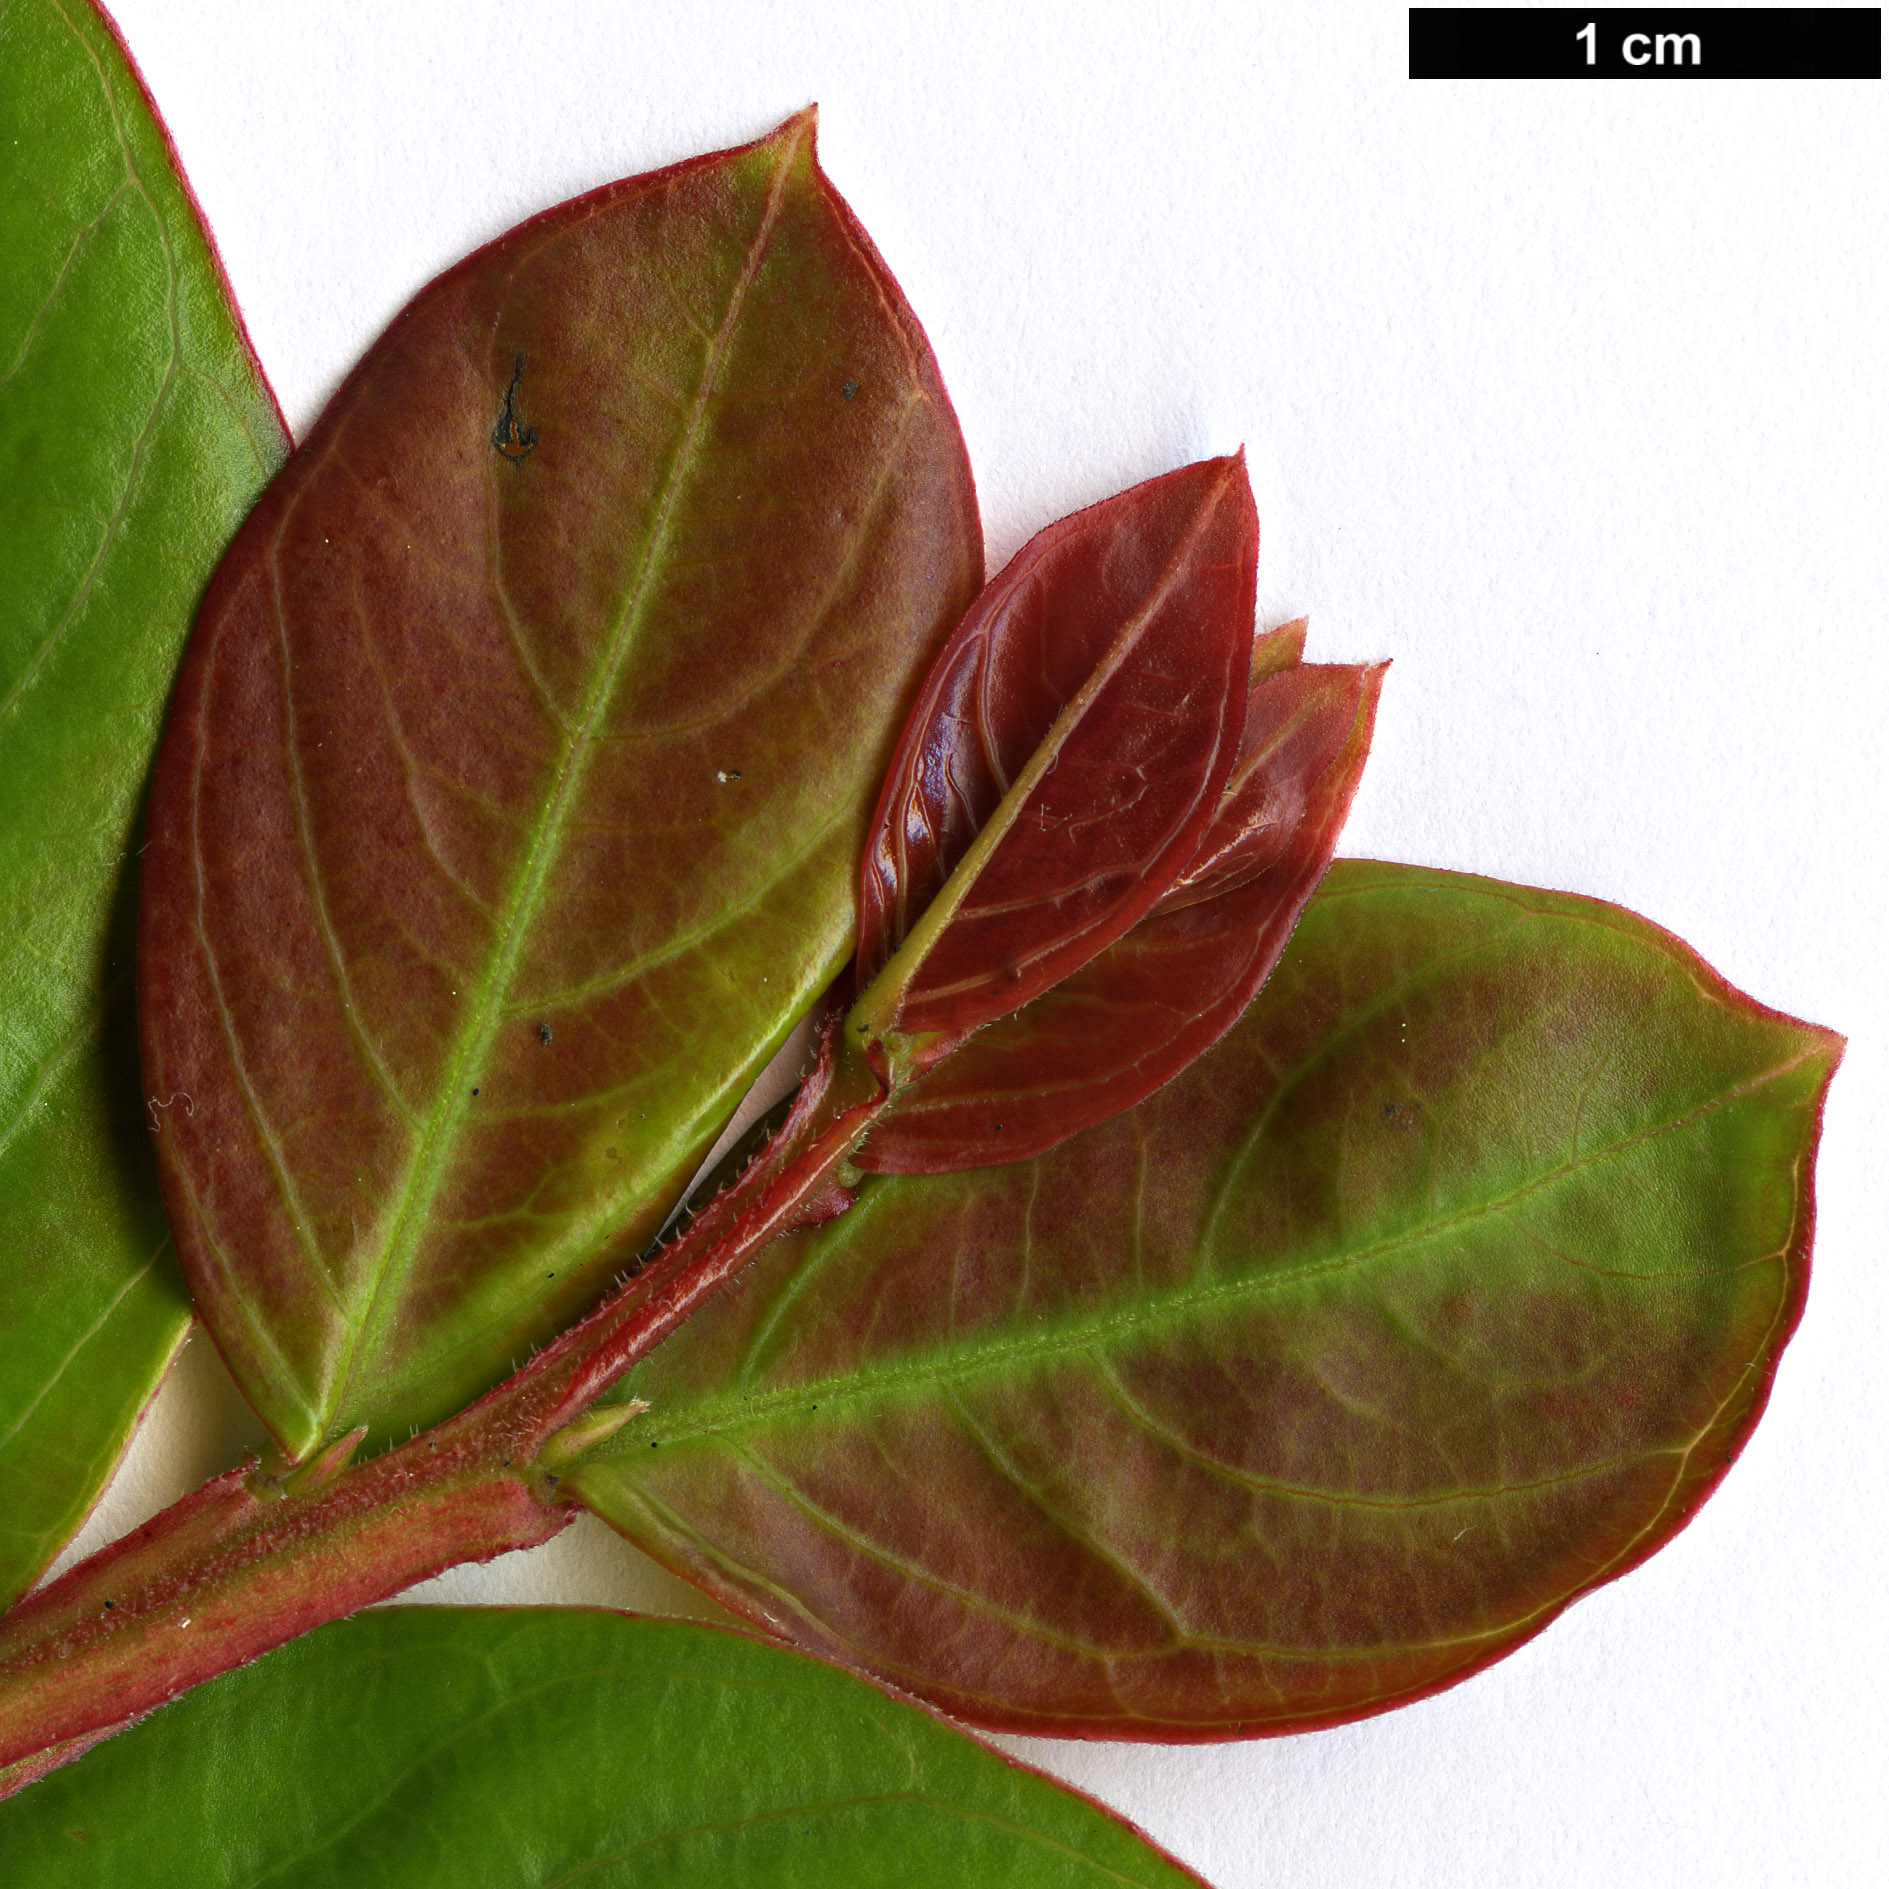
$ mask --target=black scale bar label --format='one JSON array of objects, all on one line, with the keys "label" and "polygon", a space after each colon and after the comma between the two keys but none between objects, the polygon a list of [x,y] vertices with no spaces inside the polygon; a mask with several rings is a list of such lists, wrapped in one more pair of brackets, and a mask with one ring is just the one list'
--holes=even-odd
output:
[{"label": "black scale bar label", "polygon": [[1414,7],[1409,10],[1409,74],[1411,78],[1724,79],[1881,79],[1881,8],[1630,8],[1626,9]]}]

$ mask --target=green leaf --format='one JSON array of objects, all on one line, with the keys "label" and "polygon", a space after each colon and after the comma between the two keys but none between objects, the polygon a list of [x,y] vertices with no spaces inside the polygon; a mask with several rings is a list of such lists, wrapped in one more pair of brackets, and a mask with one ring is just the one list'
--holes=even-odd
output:
[{"label": "green leaf", "polygon": [[5,0],[0,6],[0,576],[0,1331],[0,1605],[28,1586],[93,1504],[184,1331],[188,1312],[169,1248],[138,1090],[130,986],[136,812],[188,618],[217,556],[285,449],[285,437],[159,123],[113,33],[83,0]]},{"label": "green leaf", "polygon": [[381,1442],[456,1410],[580,1313],[649,1240],[755,1075],[847,957],[857,856],[888,751],[927,664],[980,582],[981,549],[964,448],[925,339],[882,262],[815,161],[811,113],[758,144],[610,186],[526,223],[425,288],[357,367],[245,527],[215,579],[184,665],[153,788],[139,947],[140,1011],[150,1089],[192,1098],[166,1117],[159,1163],[192,1297],[247,1395],[292,1455],[359,1424]]},{"label": "green leaf", "polygon": [[583,1610],[397,1608],[359,1614],[210,1684],[0,1807],[0,1844],[11,1879],[38,1889],[146,1882],[226,1889],[266,1882],[280,1889],[512,1889],[557,1884],[836,1889],[843,1885],[1017,1885],[1019,1889],[1177,1888],[1200,1881],[1100,1807],[849,1675],[725,1630]]},{"label": "green leaf", "polygon": [[1253,1008],[1218,1046],[1140,1107],[1017,1167],[869,1183],[849,1215],[778,1246],[624,1381],[651,1406],[567,1484],[640,1545],[794,1643],[874,1672],[976,1723],[1049,1732],[1194,1739],[1303,1728],[1380,1710],[1458,1680],[1540,1630],[1570,1599],[1642,1560],[1690,1518],[1748,1436],[1806,1291],[1815,1135],[1840,1040],[1742,999],[1669,934],[1606,904],[1414,868],[1340,862]]}]

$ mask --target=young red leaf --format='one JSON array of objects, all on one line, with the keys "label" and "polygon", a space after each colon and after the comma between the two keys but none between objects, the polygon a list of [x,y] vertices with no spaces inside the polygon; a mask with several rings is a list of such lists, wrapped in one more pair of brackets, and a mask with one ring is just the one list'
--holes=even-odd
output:
[{"label": "young red leaf", "polygon": [[292,1454],[364,1422],[382,1440],[455,1409],[567,1323],[646,1242],[758,1070],[852,947],[852,881],[875,790],[920,677],[982,579],[976,512],[963,446],[923,334],[870,243],[815,162],[811,113],[758,144],[617,184],[533,219],[425,288],[359,364],[241,533],[212,585],[187,654],[153,788],[139,953],[147,1091],[167,1109],[158,1141],[169,1209],[195,1299],[246,1393]]},{"label": "young red leaf", "polygon": [[[1284,666],[1256,681],[1249,698],[1243,750],[1194,860],[1148,916],[1088,964],[1018,1013],[995,1021],[897,1092],[854,1163],[878,1173],[939,1173],[1026,1159],[1144,1099],[1217,1041],[1248,1007],[1283,950],[1302,909],[1328,866],[1367,755],[1383,668]],[[1267,667],[1284,652],[1267,645]]]},{"label": "young red leaf", "polygon": [[955,1175],[870,1181],[849,1215],[778,1245],[625,1381],[650,1407],[572,1477],[583,1498],[632,1538],[783,1638],[878,1674],[977,1724],[1052,1733],[1195,1740],[1306,1728],[1385,1709],[1461,1679],[1540,1631],[1573,1598],[1644,1560],[1694,1513],[1748,1437],[1804,1300],[1821,1102],[1841,1041],[1742,998],[1668,933],[1593,901],[1412,868],[1340,862],[1310,905],[1272,979],[1235,1031],[1144,1104],[1028,1163]]},{"label": "young red leaf", "polygon": [[1107,946],[1153,906],[1197,847],[1236,754],[1247,699],[1258,527],[1242,458],[1200,463],[1146,483],[1041,531],[978,597],[931,672],[887,774],[862,865],[858,981],[864,993],[853,1026],[863,1036],[926,1037],[908,1066],[919,1069],[966,1033],[1029,1002]]}]

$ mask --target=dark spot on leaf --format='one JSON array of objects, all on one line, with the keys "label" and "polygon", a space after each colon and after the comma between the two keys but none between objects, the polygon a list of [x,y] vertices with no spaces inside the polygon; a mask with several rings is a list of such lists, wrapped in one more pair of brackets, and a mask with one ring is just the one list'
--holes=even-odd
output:
[{"label": "dark spot on leaf", "polygon": [[517,399],[525,364],[525,355],[521,352],[516,355],[512,377],[491,436],[494,448],[507,460],[517,465],[527,458],[535,447],[538,437],[537,428],[521,423],[517,409]]},{"label": "dark spot on leaf", "polygon": [[538,1035],[541,1046],[549,1047],[553,1039],[552,1027],[547,1022],[541,1022],[538,1027]]},{"label": "dark spot on leaf", "polygon": [[107,1610],[115,1610],[115,1602],[108,1599],[104,1605]]},{"label": "dark spot on leaf", "polygon": [[859,384],[856,380],[848,379],[842,385],[840,390],[844,399],[851,400],[859,390]]},{"label": "dark spot on leaf", "polygon": [[476,1086],[471,1089],[472,1095],[476,1096],[480,1093],[480,1089]]}]

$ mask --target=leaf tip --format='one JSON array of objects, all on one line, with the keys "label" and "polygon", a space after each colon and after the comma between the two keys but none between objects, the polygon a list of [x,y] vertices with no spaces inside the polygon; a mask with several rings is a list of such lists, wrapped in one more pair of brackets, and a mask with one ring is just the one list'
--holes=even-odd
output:
[{"label": "leaf tip", "polygon": [[1799,1028],[1810,1041],[1812,1054],[1822,1063],[1822,1078],[1818,1106],[1821,1111],[1823,1096],[1843,1060],[1849,1047],[1848,1038],[1840,1032],[1825,1026],[1796,1019]]},{"label": "leaf tip", "polygon": [[804,144],[810,156],[817,157],[818,102],[811,102],[803,108],[785,119],[763,142],[770,144],[797,145]]},{"label": "leaf tip", "polygon": [[1256,684],[1272,674],[1297,666],[1302,660],[1310,619],[1301,616],[1273,629],[1256,634],[1253,643],[1249,682]]}]

